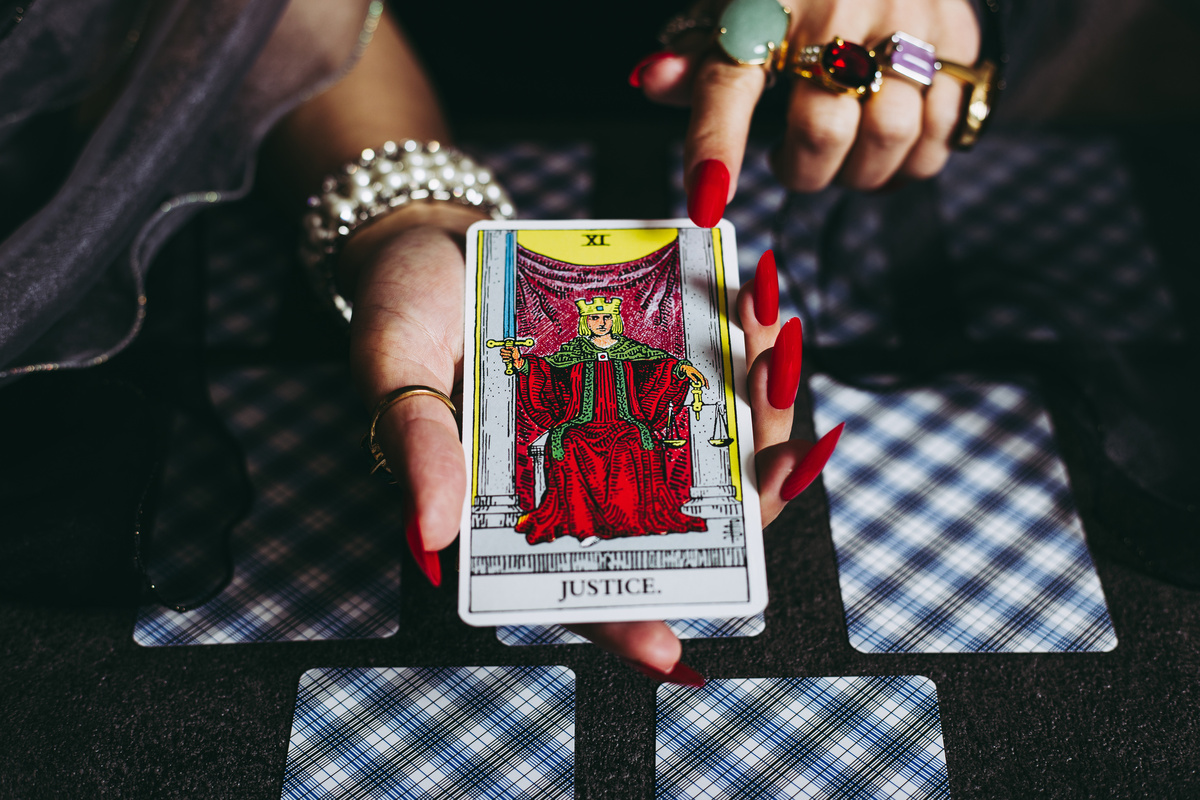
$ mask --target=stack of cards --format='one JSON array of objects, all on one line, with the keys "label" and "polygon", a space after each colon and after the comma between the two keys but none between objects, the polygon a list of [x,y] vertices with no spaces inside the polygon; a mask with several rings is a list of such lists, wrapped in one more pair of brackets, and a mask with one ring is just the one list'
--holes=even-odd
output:
[{"label": "stack of cards", "polygon": [[[743,637],[756,637],[765,630],[765,615],[761,613],[752,617],[728,619],[668,619],[663,621],[680,640]],[[558,625],[531,625],[527,626],[500,626],[496,628],[497,639],[505,645],[514,646],[581,644],[588,642],[586,638]]]},{"label": "stack of cards", "polygon": [[479,223],[468,233],[463,435],[469,481],[461,531],[460,616],[473,625],[507,625],[659,619],[749,617],[765,609],[767,598],[742,338],[730,324],[729,309],[738,281],[732,225],[700,230],[685,221],[622,221]]}]

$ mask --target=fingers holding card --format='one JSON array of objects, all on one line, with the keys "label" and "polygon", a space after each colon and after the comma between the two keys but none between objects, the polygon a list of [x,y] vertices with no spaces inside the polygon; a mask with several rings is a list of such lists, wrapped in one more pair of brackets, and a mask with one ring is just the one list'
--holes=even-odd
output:
[{"label": "fingers holding card", "polygon": [[460,615],[472,625],[602,622],[661,618],[751,616],[766,606],[766,586],[742,337],[730,324],[730,302],[738,286],[733,226],[702,229],[675,221],[480,222],[468,232],[463,437],[470,485],[462,523]]}]

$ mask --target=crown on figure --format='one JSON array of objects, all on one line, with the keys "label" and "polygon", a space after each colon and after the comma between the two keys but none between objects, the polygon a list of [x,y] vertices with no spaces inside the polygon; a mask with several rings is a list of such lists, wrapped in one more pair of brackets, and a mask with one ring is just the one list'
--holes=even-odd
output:
[{"label": "crown on figure", "polygon": [[620,307],[622,299],[618,297],[607,299],[601,296],[598,296],[588,300],[581,299],[576,301],[576,304],[581,316],[586,316],[594,314],[611,314],[615,315],[619,314]]}]

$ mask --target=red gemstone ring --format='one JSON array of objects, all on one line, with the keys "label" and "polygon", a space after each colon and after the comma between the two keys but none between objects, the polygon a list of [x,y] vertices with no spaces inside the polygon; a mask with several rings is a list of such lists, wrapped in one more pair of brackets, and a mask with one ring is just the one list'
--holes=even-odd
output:
[{"label": "red gemstone ring", "polygon": [[800,77],[814,82],[832,93],[867,97],[879,90],[882,82],[882,69],[875,51],[853,43],[849,43],[839,37],[826,44],[805,46],[794,51],[789,60],[788,70]]}]

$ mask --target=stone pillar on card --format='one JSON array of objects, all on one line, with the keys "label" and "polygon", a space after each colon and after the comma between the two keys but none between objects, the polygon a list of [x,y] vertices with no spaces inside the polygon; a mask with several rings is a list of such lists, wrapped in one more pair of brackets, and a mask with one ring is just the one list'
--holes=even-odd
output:
[{"label": "stone pillar on card", "polygon": [[[479,423],[476,451],[479,455],[475,497],[472,508],[472,527],[477,528],[513,528],[521,512],[516,492],[516,433],[514,376],[505,374],[505,365],[496,349],[480,347],[476,353],[480,361],[478,373]],[[515,231],[488,230],[483,232],[481,268],[484,278],[479,288],[478,306],[482,325],[482,339],[500,339],[504,337],[506,312],[512,313],[513,304],[504,302],[506,291],[512,291],[511,283],[506,289],[506,271],[511,275],[512,261],[515,257]]]},{"label": "stone pillar on card", "polygon": [[[679,235],[681,278],[686,356],[709,380],[709,386],[703,390],[704,405],[699,420],[689,410],[692,475],[691,498],[681,509],[685,514],[710,519],[742,516],[742,510],[733,485],[729,448],[713,446],[709,440],[718,414],[725,401],[724,385],[732,377],[725,374],[721,345],[721,321],[718,314],[718,292],[725,292],[724,286],[717,286],[713,233],[711,229],[680,229]],[[726,409],[727,415],[733,413],[733,409]],[[732,270],[736,265],[725,265]]]}]

